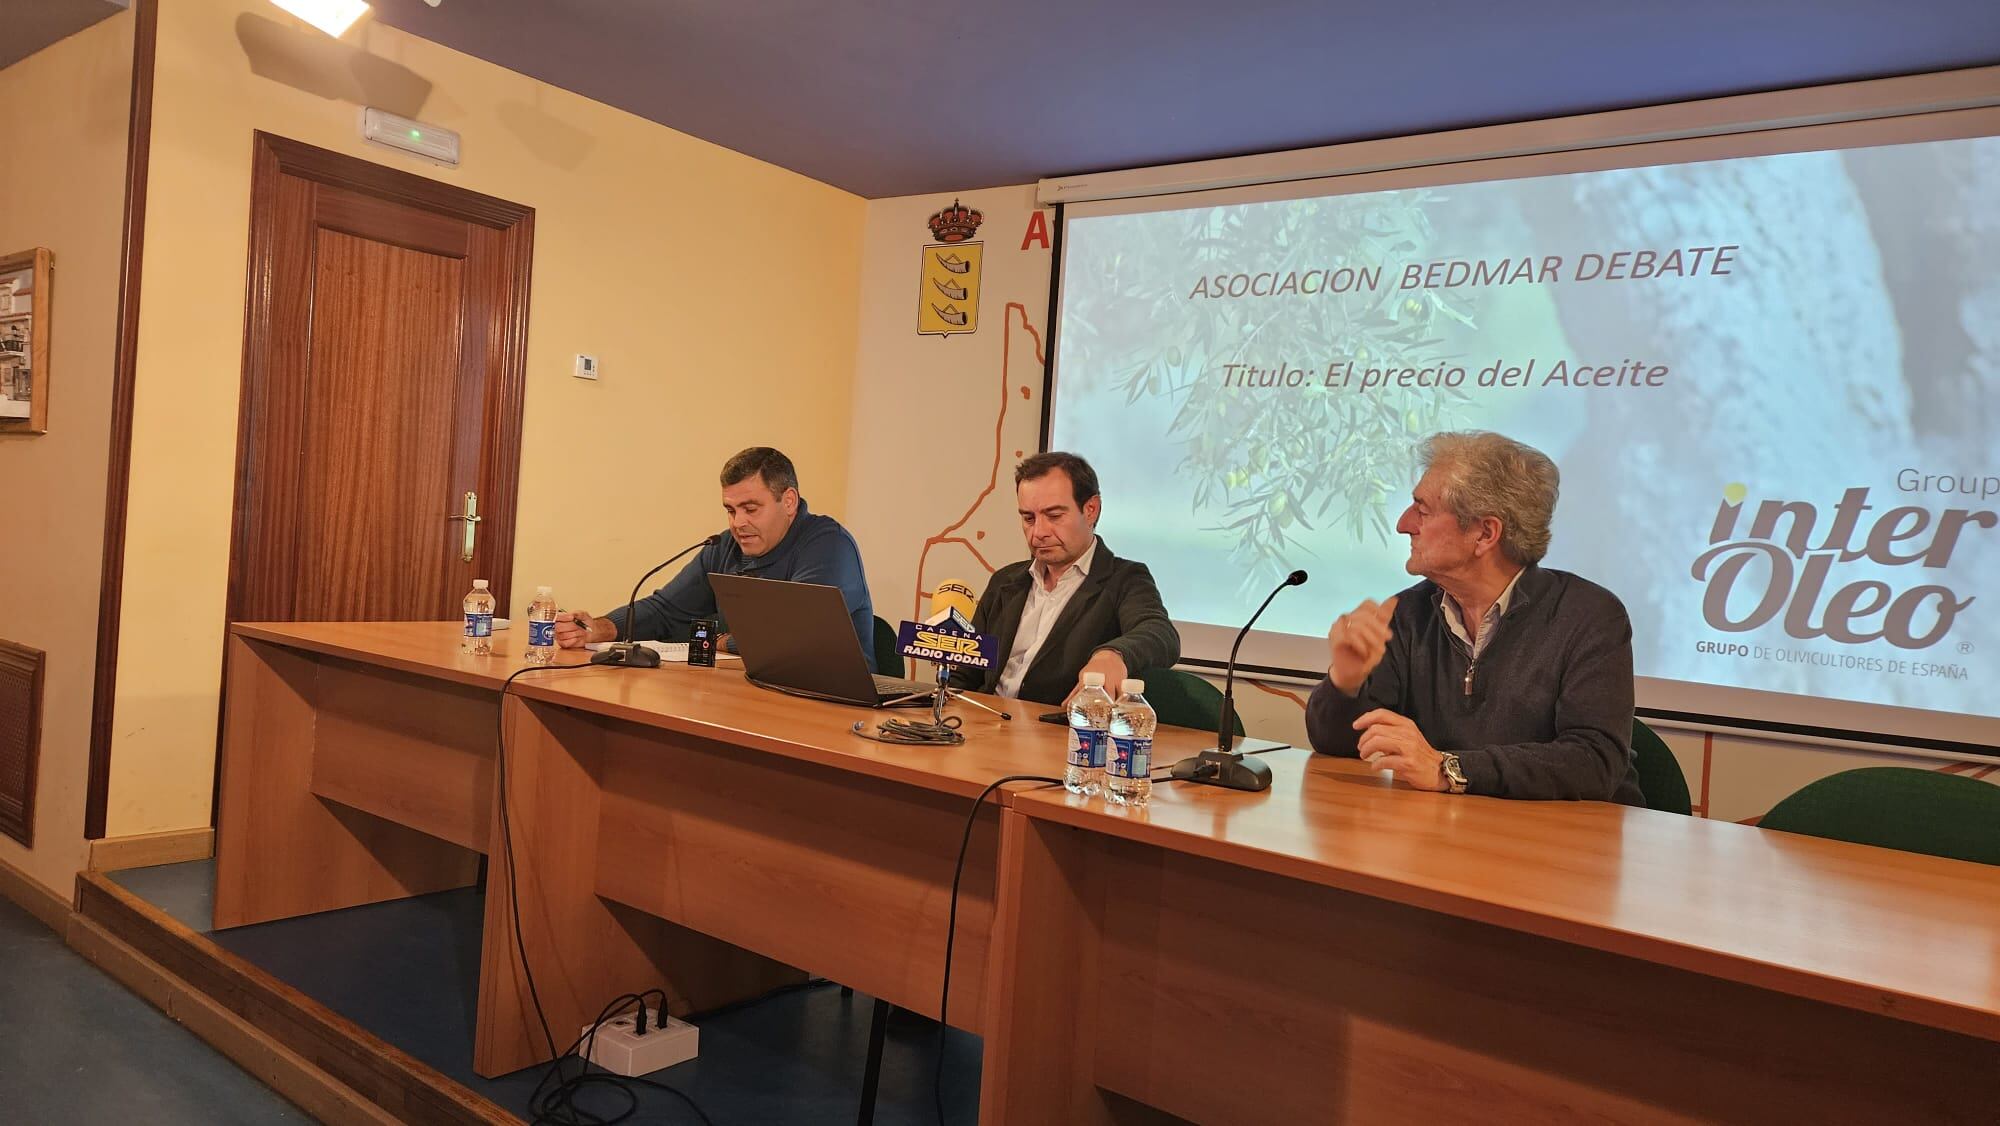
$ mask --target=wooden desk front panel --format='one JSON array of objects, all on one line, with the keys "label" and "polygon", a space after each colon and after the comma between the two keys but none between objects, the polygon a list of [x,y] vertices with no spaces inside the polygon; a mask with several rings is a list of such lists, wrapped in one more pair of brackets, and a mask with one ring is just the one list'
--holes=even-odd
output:
[{"label": "wooden desk front panel", "polygon": [[2000,1102],[2000,1044],[1770,991],[1472,921],[1103,836],[1061,833],[1076,881],[1103,893],[1095,972],[1094,1025],[1080,1047],[1095,1085],[1202,1123],[1659,1121],[1990,1122]]},{"label": "wooden desk front panel", "polygon": [[[226,928],[464,886],[475,878],[478,855],[449,841],[314,794],[315,758],[323,735],[334,750],[330,760],[347,761],[341,752],[364,744],[354,714],[370,705],[353,668],[328,671],[320,655],[238,636],[229,638],[227,699],[219,792],[214,926]],[[395,696],[405,707],[402,718],[419,723],[435,686],[419,685]],[[329,769],[329,786],[341,788],[343,768]],[[393,727],[399,717],[384,713],[379,723]],[[408,752],[421,737],[411,737],[402,748]],[[489,709],[484,724],[495,722]]]},{"label": "wooden desk front panel", "polygon": [[[506,702],[507,744],[504,809],[496,802],[491,840],[512,843],[491,853],[483,932],[474,1070],[489,1078],[547,1060],[541,1017],[555,1030],[579,1029],[617,996],[657,987],[664,990],[671,1013],[682,1016],[758,996],[777,986],[804,981],[800,971],[606,899],[594,892],[604,794],[605,727],[593,716],[515,697]],[[535,993],[529,993],[526,967],[534,968]]]},{"label": "wooden desk front panel", "polygon": [[1527,802],[1468,797],[1461,800],[1412,791],[1355,761],[1283,750],[1263,757],[1277,776],[1269,792],[1248,795],[1182,783],[1159,787],[1143,816],[1120,816],[1059,791],[1018,795],[1014,806],[1026,814],[1291,880],[1363,895],[1746,984],[2000,1042],[2000,880],[1989,866],[1594,802]]},{"label": "wooden desk front panel", "polygon": [[319,662],[316,695],[317,718],[311,784],[313,793],[481,853],[487,851],[491,823],[499,699],[491,690],[439,680],[414,680],[406,674],[326,657]]},{"label": "wooden desk front panel", "polygon": [[[967,798],[612,720],[597,720],[606,727],[596,889],[600,895],[786,963],[800,966],[917,1012],[937,1017],[952,871],[971,801]],[[960,894],[949,1023],[978,1031],[994,910],[998,810],[990,798],[973,832]],[[950,748],[910,748],[913,753],[949,755]]]}]

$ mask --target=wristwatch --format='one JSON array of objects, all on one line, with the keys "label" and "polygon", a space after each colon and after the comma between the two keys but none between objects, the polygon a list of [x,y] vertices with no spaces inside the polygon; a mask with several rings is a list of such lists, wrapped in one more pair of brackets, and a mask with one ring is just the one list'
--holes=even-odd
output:
[{"label": "wristwatch", "polygon": [[1447,792],[1455,794],[1462,794],[1467,792],[1469,784],[1456,753],[1442,752],[1440,770],[1446,784]]}]

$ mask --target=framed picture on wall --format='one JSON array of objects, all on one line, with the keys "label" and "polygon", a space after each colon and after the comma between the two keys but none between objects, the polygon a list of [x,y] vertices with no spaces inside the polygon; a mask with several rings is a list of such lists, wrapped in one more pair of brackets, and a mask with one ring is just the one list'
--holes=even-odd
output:
[{"label": "framed picture on wall", "polygon": [[49,326],[52,267],[52,254],[47,249],[40,248],[0,257],[0,433],[45,433],[47,428]]}]

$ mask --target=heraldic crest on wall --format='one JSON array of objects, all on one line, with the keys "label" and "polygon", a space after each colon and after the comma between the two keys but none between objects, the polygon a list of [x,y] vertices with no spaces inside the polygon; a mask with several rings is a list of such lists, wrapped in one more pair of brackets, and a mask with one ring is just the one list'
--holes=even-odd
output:
[{"label": "heraldic crest on wall", "polygon": [[951,205],[931,215],[927,223],[935,241],[923,247],[921,257],[918,334],[946,336],[959,333],[971,333],[977,330],[983,243],[971,240],[984,218],[981,212],[965,207],[956,198]]}]

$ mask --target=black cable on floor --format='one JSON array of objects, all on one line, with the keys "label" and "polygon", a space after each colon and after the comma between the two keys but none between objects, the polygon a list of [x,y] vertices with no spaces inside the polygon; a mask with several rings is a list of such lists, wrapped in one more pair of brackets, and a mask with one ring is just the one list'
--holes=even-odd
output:
[{"label": "black cable on floor", "polygon": [[[550,1070],[537,1085],[529,1105],[534,1126],[610,1126],[631,1117],[639,1108],[634,1086],[662,1090],[684,1101],[702,1123],[713,1126],[713,1122],[689,1095],[668,1084],[646,1079],[590,1071],[589,1057],[597,1028],[629,1003],[644,1004],[644,996],[660,993],[660,1018],[664,1020],[668,1001],[663,990],[654,989],[617,998],[601,1012],[596,1022],[564,1051],[558,1054],[525,948],[519,906],[517,867],[512,846],[508,794],[504,703],[514,681],[528,673],[611,667],[586,665],[528,665],[508,675],[500,690],[501,703],[496,720],[498,807],[514,943],[534,1011],[550,1056]],[[629,1104],[616,1115],[603,1116],[574,1105],[577,1095],[592,1086],[606,1086],[625,1094]],[[563,1076],[563,1061],[580,1046],[585,1048],[576,1076]]]},{"label": "black cable on floor", "polygon": [[939,1013],[939,1024],[933,1082],[934,1106],[939,1126],[945,1126],[945,1117],[942,1098],[942,1080],[952,962],[955,940],[955,929],[961,881],[971,836],[979,809],[989,795],[1003,785],[1012,782],[1035,782],[1062,785],[1061,778],[1029,775],[1010,775],[999,779],[988,785],[976,798],[968,814],[955,866],[950,895],[946,943]]},{"label": "black cable on floor", "polygon": [[[714,1126],[712,1121],[691,1097],[676,1087],[644,1078],[619,1076],[601,1070],[594,1072],[588,1071],[588,1061],[594,1052],[595,1036],[601,1027],[631,1004],[644,1005],[644,996],[658,994],[660,1019],[664,1025],[667,1000],[664,990],[652,989],[640,994],[627,994],[609,1003],[588,1028],[552,1064],[530,1097],[530,1109],[535,1122],[606,1124],[621,1122],[638,1112],[638,1099],[632,1088],[636,1086],[664,1091],[681,1099],[704,1124]],[[576,1097],[592,1086],[604,1086],[623,1094],[627,1100],[624,1108],[614,1115],[598,1115],[575,1106]],[[575,1076],[563,1076],[558,1064],[573,1053],[577,1054],[583,1066]],[[552,1076],[558,1080],[553,1087],[548,1084]]]}]

